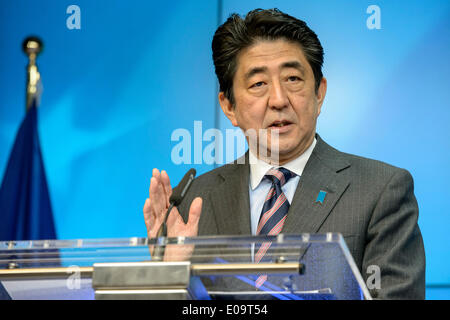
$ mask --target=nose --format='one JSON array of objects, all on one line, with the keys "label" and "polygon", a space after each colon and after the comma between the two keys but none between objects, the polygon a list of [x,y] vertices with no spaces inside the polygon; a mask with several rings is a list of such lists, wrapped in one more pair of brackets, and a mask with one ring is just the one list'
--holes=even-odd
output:
[{"label": "nose", "polygon": [[269,99],[268,103],[270,108],[281,109],[288,106],[289,102],[287,95],[284,88],[282,86],[279,81],[273,81],[270,90],[269,95]]}]

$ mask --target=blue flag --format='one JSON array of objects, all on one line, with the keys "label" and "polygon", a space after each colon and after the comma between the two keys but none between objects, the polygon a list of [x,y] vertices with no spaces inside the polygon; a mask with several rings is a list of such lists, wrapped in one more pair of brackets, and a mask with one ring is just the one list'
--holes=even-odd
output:
[{"label": "blue flag", "polygon": [[48,188],[41,152],[37,127],[37,108],[35,102],[28,111],[19,129],[4,175],[0,189],[0,240],[23,240],[56,239],[56,234]]}]

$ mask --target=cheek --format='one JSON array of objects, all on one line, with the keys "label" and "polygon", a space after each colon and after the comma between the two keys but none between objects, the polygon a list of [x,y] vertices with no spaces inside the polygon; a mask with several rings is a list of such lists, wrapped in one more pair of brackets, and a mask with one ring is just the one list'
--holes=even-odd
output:
[{"label": "cheek", "polygon": [[252,97],[240,97],[236,99],[236,107],[238,111],[236,115],[239,127],[246,129],[253,128],[257,129],[262,127],[265,115],[266,110],[265,105],[260,99],[255,99]]},{"label": "cheek", "polygon": [[259,115],[250,108],[247,109],[242,111],[238,113],[237,118],[238,125],[240,128],[245,130],[249,129],[254,128],[254,129],[259,128],[260,119]]},{"label": "cheek", "polygon": [[292,104],[297,115],[298,119],[301,123],[309,122],[313,119],[315,120],[319,113],[318,105],[316,100],[314,96],[309,96],[301,95],[294,98]]}]

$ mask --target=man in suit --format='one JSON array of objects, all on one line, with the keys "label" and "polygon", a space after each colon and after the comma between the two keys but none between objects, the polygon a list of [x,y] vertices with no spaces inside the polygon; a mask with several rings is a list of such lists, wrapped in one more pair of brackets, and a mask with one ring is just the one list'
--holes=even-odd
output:
[{"label": "man in suit", "polygon": [[[368,279],[368,266],[378,266],[381,273],[381,286],[370,291],[372,297],[386,299],[394,298],[423,299],[425,294],[425,258],[422,237],[417,223],[418,207],[414,194],[412,177],[407,171],[381,162],[343,153],[326,144],[316,132],[316,123],[326,94],[327,80],[322,76],[323,49],[315,33],[302,21],[276,10],[258,10],[248,12],[245,19],[233,14],[216,32],[212,44],[214,63],[220,86],[219,100],[222,110],[234,126],[239,127],[245,132],[252,130],[259,132],[255,143],[249,140],[249,150],[241,160],[213,170],[195,179],[181,206],[172,210],[167,221],[169,236],[277,234],[338,232],[342,234],[364,279]],[[149,237],[154,237],[164,218],[172,190],[167,172],[154,169],[149,192],[143,211]],[[316,200],[321,193],[322,200]]]}]

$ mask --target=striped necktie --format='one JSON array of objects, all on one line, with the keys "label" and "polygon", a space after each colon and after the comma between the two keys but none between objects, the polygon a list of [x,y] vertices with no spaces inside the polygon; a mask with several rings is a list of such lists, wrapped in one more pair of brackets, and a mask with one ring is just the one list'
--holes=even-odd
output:
[{"label": "striped necktie", "polygon": [[[290,205],[286,197],[281,188],[291,177],[296,175],[287,169],[281,167],[277,169],[270,169],[264,177],[272,181],[272,185],[266,197],[261,214],[256,233],[259,235],[275,235],[279,234],[283,227]],[[255,245],[256,256],[255,254],[255,262],[259,263],[260,262],[268,259],[265,255],[271,244],[271,242],[263,242],[265,243]],[[262,275],[257,278],[255,285],[259,288],[267,279],[267,275]]]}]

